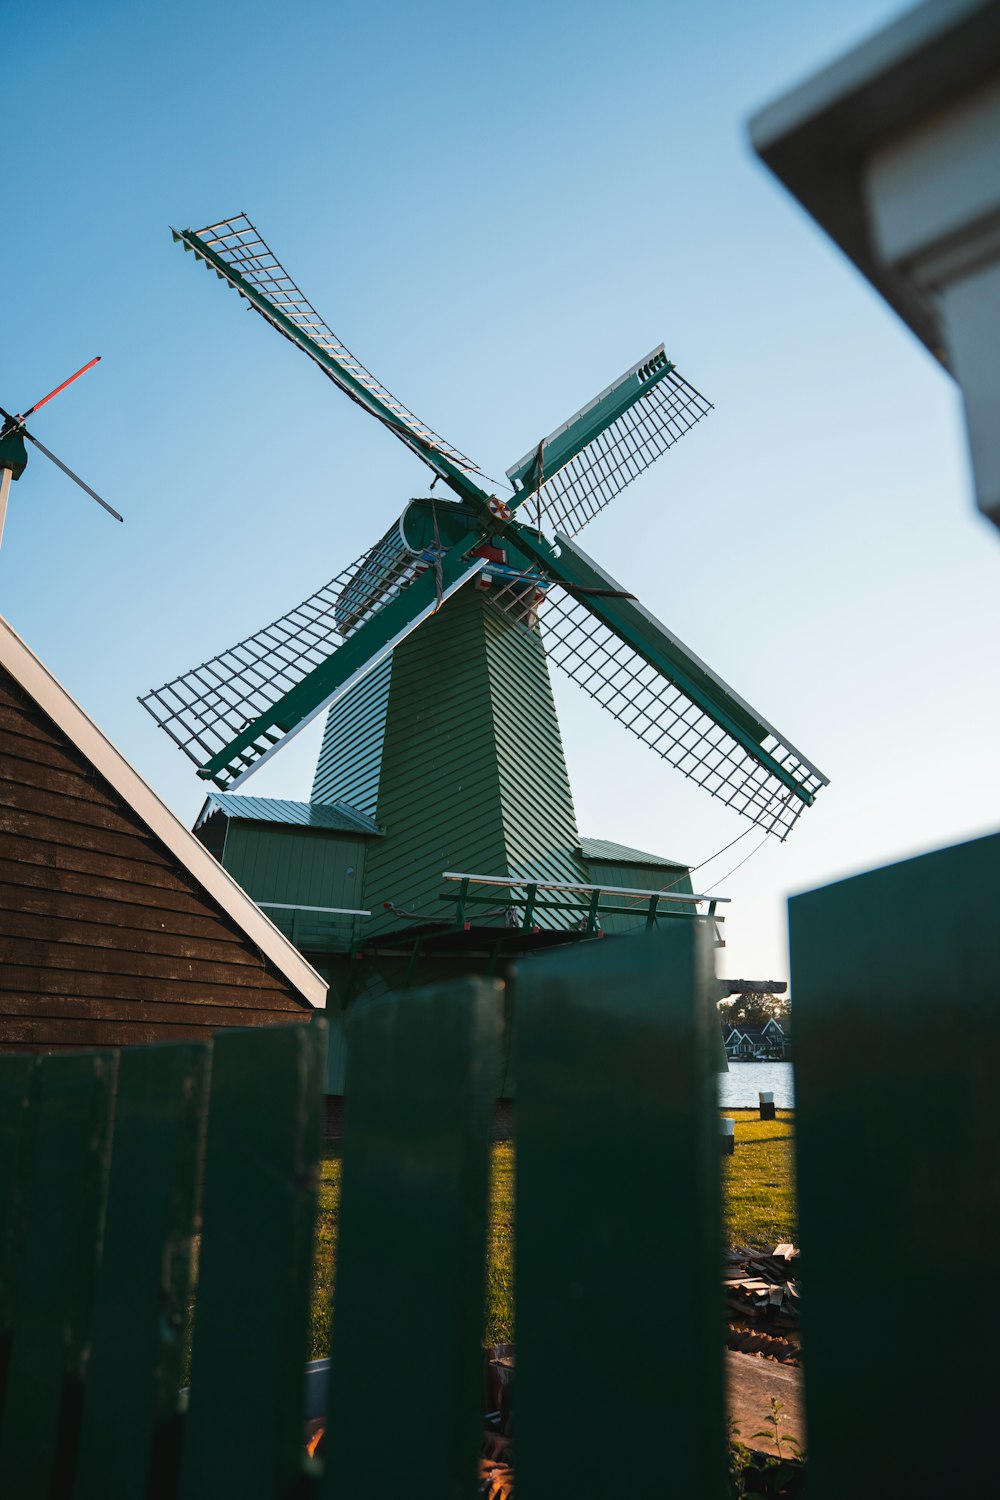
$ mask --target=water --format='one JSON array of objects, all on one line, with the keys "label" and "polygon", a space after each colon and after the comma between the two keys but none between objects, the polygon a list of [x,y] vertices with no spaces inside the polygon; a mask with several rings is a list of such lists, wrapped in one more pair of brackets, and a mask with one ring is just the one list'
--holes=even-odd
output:
[{"label": "water", "polygon": [[758,1107],[758,1091],[773,1091],[775,1105],[780,1109],[794,1108],[794,1089],[792,1064],[788,1062],[763,1062],[730,1062],[729,1073],[719,1075],[719,1100],[721,1108]]}]

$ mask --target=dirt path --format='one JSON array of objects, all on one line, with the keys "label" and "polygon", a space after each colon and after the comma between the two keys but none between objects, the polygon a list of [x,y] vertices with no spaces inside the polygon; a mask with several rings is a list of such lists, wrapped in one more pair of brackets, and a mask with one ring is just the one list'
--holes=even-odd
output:
[{"label": "dirt path", "polygon": [[726,1372],[728,1409],[740,1431],[739,1440],[749,1447],[773,1454],[776,1450],[773,1443],[766,1439],[755,1438],[751,1435],[762,1430],[769,1430],[770,1400],[774,1395],[784,1404],[780,1431],[795,1438],[804,1450],[806,1446],[806,1435],[801,1368],[787,1366],[773,1360],[726,1350]]}]

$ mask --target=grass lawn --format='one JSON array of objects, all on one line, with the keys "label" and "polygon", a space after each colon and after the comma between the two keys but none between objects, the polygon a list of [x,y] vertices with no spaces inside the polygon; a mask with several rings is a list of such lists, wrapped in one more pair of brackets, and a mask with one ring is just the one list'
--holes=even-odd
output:
[{"label": "grass lawn", "polygon": [[793,1170],[794,1111],[779,1110],[776,1122],[761,1122],[757,1110],[726,1109],[725,1115],[736,1120],[736,1147],[733,1157],[723,1157],[723,1188],[727,1243],[731,1246],[773,1249],[780,1241],[798,1242]]},{"label": "grass lawn", "polygon": [[[723,1157],[723,1182],[728,1244],[772,1250],[778,1242],[797,1239],[793,1176],[793,1112],[779,1110],[777,1122],[760,1122],[756,1110],[725,1110],[725,1114],[736,1120],[736,1150],[733,1157]],[[512,1341],[514,1181],[514,1146],[510,1141],[494,1145],[491,1213],[488,1244],[487,1301],[484,1343],[488,1345]],[[323,1167],[318,1225],[310,1359],[323,1357],[329,1348],[330,1300],[338,1225],[341,1166],[339,1142],[327,1145]]]}]

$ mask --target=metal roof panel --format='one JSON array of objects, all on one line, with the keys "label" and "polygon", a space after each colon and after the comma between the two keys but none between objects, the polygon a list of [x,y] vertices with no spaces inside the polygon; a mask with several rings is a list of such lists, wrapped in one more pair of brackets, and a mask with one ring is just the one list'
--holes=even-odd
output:
[{"label": "metal roof panel", "polygon": [[610,863],[632,863],[667,867],[680,870],[691,869],[685,863],[637,850],[612,841],[581,837],[579,843],[580,854],[586,859],[604,861]]},{"label": "metal roof panel", "polygon": [[373,819],[343,803],[324,803],[257,797],[236,793],[213,792],[207,799],[195,826],[200,827],[215,811],[220,811],[227,817],[259,822],[280,824],[356,834],[376,835],[383,832]]}]

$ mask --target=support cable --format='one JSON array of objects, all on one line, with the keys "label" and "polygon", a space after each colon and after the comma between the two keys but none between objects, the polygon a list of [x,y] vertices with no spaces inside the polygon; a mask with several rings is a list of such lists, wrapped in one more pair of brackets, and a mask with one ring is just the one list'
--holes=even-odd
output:
[{"label": "support cable", "polygon": [[713,883],[704,894],[708,894],[713,888],[726,880],[753,857],[764,845],[770,835],[765,834],[761,842],[756,846],[740,861],[722,877]]},{"label": "support cable", "polygon": [[[710,856],[697,865],[686,870],[672,881],[658,890],[658,894],[663,894],[671,890],[682,881],[712,862],[752,832],[755,825],[751,825]],[[624,901],[637,901],[647,899],[636,897],[624,897]],[[716,881],[716,885],[722,882]]]}]

